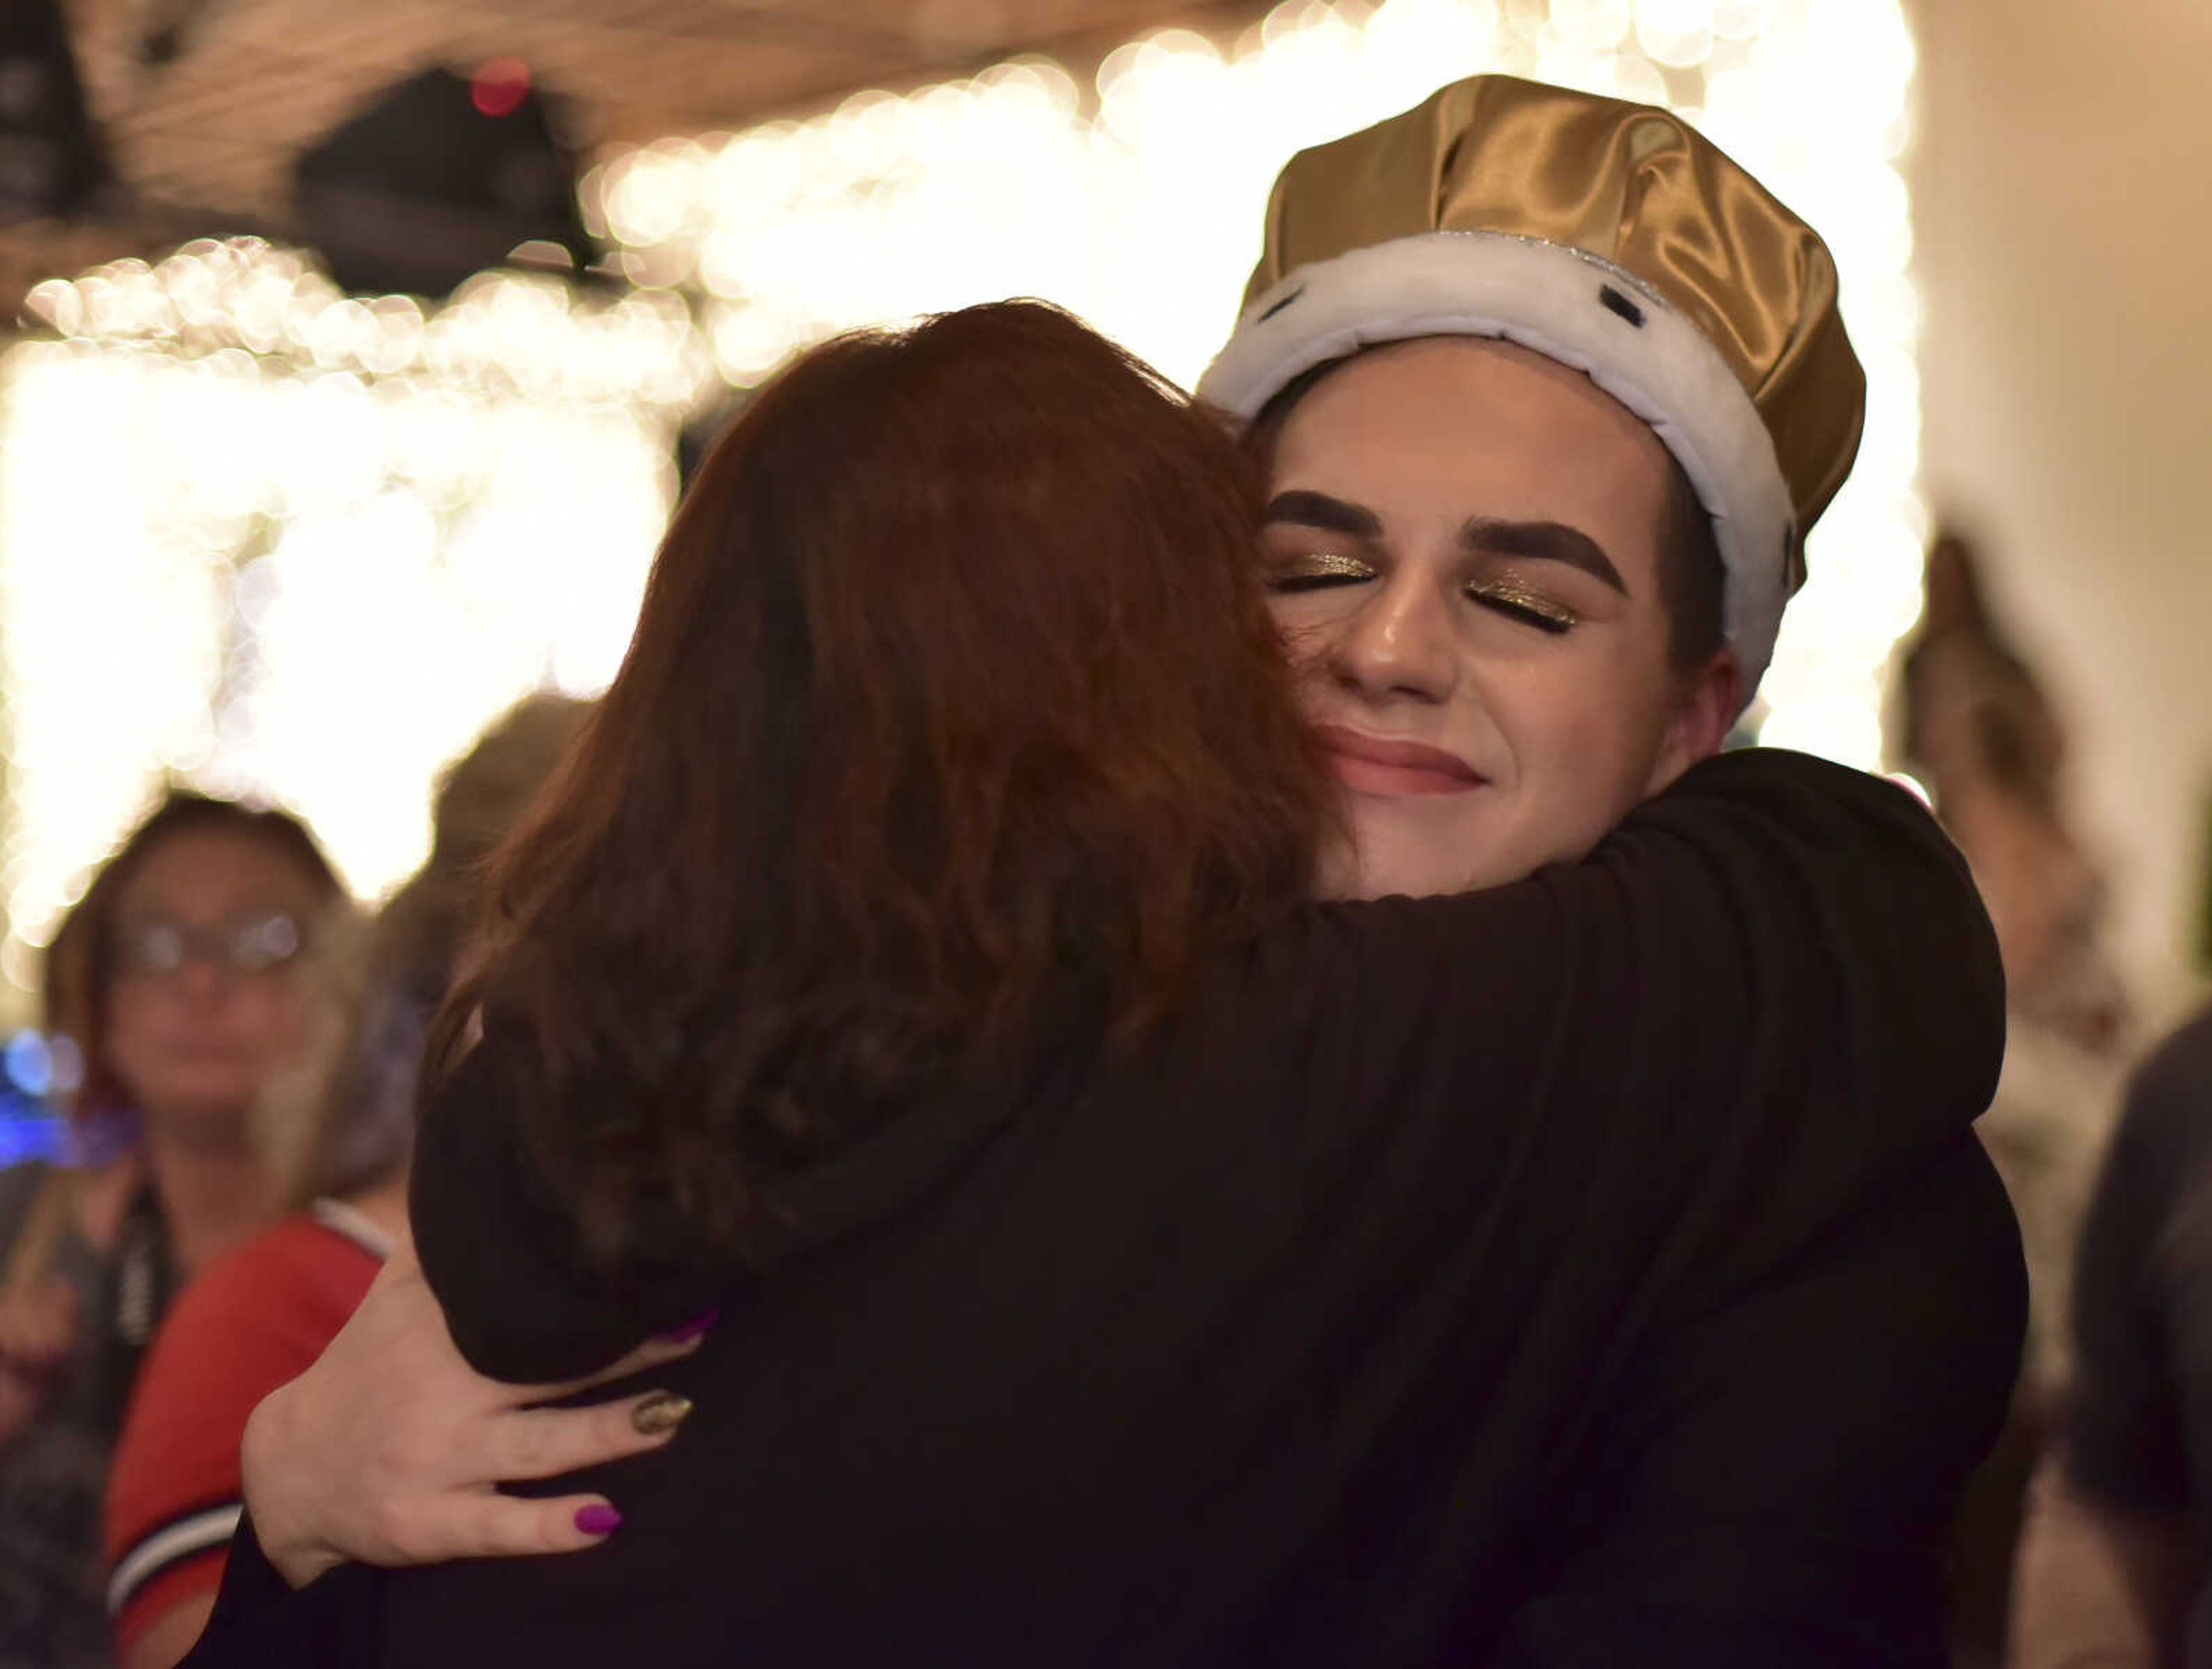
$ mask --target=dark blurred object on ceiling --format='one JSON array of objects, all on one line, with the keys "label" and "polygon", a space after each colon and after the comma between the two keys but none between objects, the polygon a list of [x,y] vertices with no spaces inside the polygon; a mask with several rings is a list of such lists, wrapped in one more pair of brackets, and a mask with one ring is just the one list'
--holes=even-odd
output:
[{"label": "dark blurred object on ceiling", "polygon": [[467,78],[442,68],[426,70],[392,86],[298,157],[293,176],[297,235],[324,255],[340,285],[356,293],[392,291],[441,297],[475,272],[504,263],[510,251],[532,241],[558,245],[580,269],[594,258],[575,201],[576,158],[557,135],[549,104],[519,60],[500,58]]},{"label": "dark blurred object on ceiling", "polygon": [[969,74],[1009,55],[1045,52],[1083,76],[1113,48],[1149,30],[1180,24],[1225,40],[1261,19],[1273,0],[377,0],[371,5],[283,0],[0,0],[0,39],[13,36],[21,13],[64,13],[93,128],[112,166],[113,181],[87,211],[0,224],[0,332],[8,329],[32,284],[125,255],[156,258],[192,237],[258,234],[288,243],[310,240],[295,221],[294,176],[301,155],[378,94],[433,64],[474,64],[498,54],[524,61],[542,84],[558,88],[574,128],[562,136],[586,155],[603,143],[642,143],[818,111],[860,88],[903,88]]},{"label": "dark blurred object on ceiling", "polygon": [[56,0],[0,0],[0,225],[76,215],[84,209],[109,176],[106,157],[91,116],[67,30]]}]

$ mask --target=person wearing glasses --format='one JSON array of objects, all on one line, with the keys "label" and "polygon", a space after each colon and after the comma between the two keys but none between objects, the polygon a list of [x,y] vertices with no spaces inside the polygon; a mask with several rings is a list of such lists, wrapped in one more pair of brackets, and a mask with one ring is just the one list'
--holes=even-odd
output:
[{"label": "person wearing glasses", "polygon": [[302,1038],[307,1016],[297,968],[329,917],[346,907],[344,888],[308,830],[289,814],[182,792],[171,793],[126,839],[94,881],[70,924],[74,971],[85,1075],[74,1112],[78,1163],[0,1171],[0,1662],[71,1666],[109,1661],[98,1519],[103,1477],[143,1350],[172,1297],[198,1269],[259,1228],[270,1206],[250,1113],[267,1077]]},{"label": "person wearing glasses", "polygon": [[592,708],[586,701],[538,694],[514,707],[447,772],[436,792],[430,856],[360,934],[349,934],[316,958],[309,975],[320,999],[313,1033],[297,1063],[279,1074],[263,1100],[269,1126],[289,1139],[266,1144],[272,1201],[285,1216],[196,1279],[165,1320],[147,1356],[108,1478],[106,1532],[116,1658],[125,1669],[167,1669],[191,1647],[210,1611],[240,1511],[239,1444],[248,1416],[261,1398],[309,1367],[352,1312],[393,1246],[404,1237],[415,1083],[426,1029],[452,975],[469,913],[476,871],[564,757]]}]

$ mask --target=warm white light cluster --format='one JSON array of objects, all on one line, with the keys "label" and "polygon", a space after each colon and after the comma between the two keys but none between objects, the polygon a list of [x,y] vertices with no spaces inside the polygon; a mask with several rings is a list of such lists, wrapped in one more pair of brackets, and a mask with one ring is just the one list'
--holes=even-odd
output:
[{"label": "warm white light cluster", "polygon": [[1923,515],[1914,489],[1918,439],[1908,197],[1896,164],[1909,141],[1914,49],[1898,0],[1386,0],[1373,8],[1293,0],[1227,48],[1184,31],[1160,33],[1116,51],[1087,88],[1053,63],[1024,60],[904,96],[863,93],[823,118],[705,139],[669,141],[611,157],[585,181],[586,215],[617,244],[635,281],[699,293],[720,371],[734,384],[753,383],[797,349],[836,330],[1018,293],[1056,300],[1188,384],[1225,337],[1255,252],[1269,181],[1290,153],[1410,106],[1445,81],[1492,69],[1678,107],[1825,231],[1842,268],[1846,316],[1871,373],[1871,411],[1859,473],[1812,542],[1813,584],[1793,612],[1766,684],[1765,737],[1869,766],[1880,760],[1879,670],[1917,610]]},{"label": "warm white light cluster", "polygon": [[665,293],[587,300],[556,281],[503,274],[477,278],[433,313],[404,298],[347,299],[299,257],[252,240],[194,244],[158,265],[124,262],[34,290],[29,310],[52,331],[0,356],[0,689],[5,696],[8,813],[0,886],[9,928],[0,972],[27,984],[33,949],[164,778],[280,802],[309,818],[354,888],[374,896],[403,877],[428,850],[428,783],[494,713],[534,687],[603,688],[624,651],[646,567],[672,498],[672,431],[712,374],[686,305]]},{"label": "warm white light cluster", "polygon": [[1173,30],[1121,47],[1088,83],[1031,58],[902,96],[866,92],[817,119],[645,147],[606,158],[584,181],[583,205],[637,289],[592,300],[551,280],[487,275],[432,312],[404,298],[347,299],[301,258],[252,240],[195,244],[157,265],[127,261],[37,288],[29,306],[51,333],[0,356],[0,694],[5,694],[9,805],[0,883],[9,926],[0,970],[24,985],[35,945],[163,775],[283,801],[311,817],[357,889],[377,894],[416,863],[427,841],[426,783],[494,710],[532,686],[595,689],[616,666],[671,492],[668,438],[715,372],[741,387],[835,330],[1015,294],[1053,298],[1190,383],[1231,325],[1273,175],[1291,152],[1407,107],[1449,79],[1494,69],[1676,106],[1825,231],[1842,267],[1845,314],[1870,376],[1870,417],[1856,475],[1813,538],[1810,586],[1792,611],[1767,681],[1764,737],[1871,766],[1881,754],[1879,672],[1917,610],[1923,537],[1909,200],[1896,164],[1910,142],[1914,48],[1898,0],[1292,0],[1233,44]]}]

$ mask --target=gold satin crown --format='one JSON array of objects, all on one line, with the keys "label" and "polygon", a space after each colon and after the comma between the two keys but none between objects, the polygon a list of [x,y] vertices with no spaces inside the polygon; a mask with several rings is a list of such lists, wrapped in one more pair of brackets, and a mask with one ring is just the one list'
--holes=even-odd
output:
[{"label": "gold satin crown", "polygon": [[1750,398],[1772,442],[1802,536],[1842,484],[1857,449],[1864,412],[1865,378],[1841,323],[1834,260],[1817,234],[1714,145],[1668,112],[1496,75],[1451,84],[1412,111],[1346,138],[1299,153],[1279,175],[1268,206],[1264,252],[1245,294],[1248,306],[1299,268],[1408,235],[1440,231],[1481,231],[1528,238],[1584,252],[1626,271],[1674,306],[1711,343]]}]

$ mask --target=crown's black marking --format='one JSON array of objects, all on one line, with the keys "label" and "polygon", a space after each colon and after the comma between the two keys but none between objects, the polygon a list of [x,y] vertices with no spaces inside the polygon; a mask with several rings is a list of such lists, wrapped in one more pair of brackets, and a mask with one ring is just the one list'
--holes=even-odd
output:
[{"label": "crown's black marking", "polygon": [[1272,306],[1262,313],[1255,323],[1263,323],[1279,314],[1303,295],[1304,286]]},{"label": "crown's black marking", "polygon": [[1601,286],[1599,299],[1604,306],[1634,326],[1641,328],[1645,321],[1643,310],[1627,296],[1609,284]]}]

